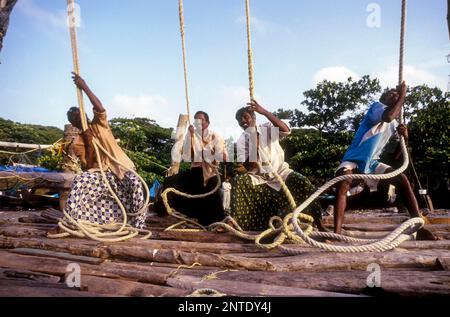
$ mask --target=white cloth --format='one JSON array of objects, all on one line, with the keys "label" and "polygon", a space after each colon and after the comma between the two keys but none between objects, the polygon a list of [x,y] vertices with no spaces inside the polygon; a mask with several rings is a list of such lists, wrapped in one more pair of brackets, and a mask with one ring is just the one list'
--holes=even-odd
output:
[{"label": "white cloth", "polygon": [[[343,161],[339,166],[337,170],[344,168],[344,171],[350,170],[354,170],[358,168],[358,166],[356,163],[348,161]],[[392,167],[388,165],[380,162],[377,166],[374,171],[374,174],[384,174],[387,169]],[[379,180],[366,179],[365,182],[368,186],[371,192],[377,191],[377,187],[379,182]],[[351,196],[352,195],[350,191],[346,195]]]},{"label": "white cloth", "polygon": [[254,185],[266,184],[270,187],[278,191],[281,189],[281,185],[272,172],[276,172],[285,181],[292,171],[289,167],[289,164],[284,161],[284,151],[280,145],[279,140],[289,135],[292,131],[286,132],[282,132],[270,122],[269,122],[256,127],[258,139],[256,137],[255,128],[249,128],[244,131],[237,142],[237,156],[238,162],[244,162],[248,161],[258,163],[258,168],[248,171]]},{"label": "white cloth", "polygon": [[231,205],[231,190],[232,186],[230,182],[224,181],[222,184],[222,189],[221,187],[220,193],[222,200],[223,204],[223,208],[226,210],[229,210]]},{"label": "white cloth", "polygon": [[[208,128],[203,131],[203,137],[200,129],[196,129],[193,136],[189,131],[186,135],[183,148],[183,153],[182,157],[185,162],[192,162],[191,167],[202,167],[203,172],[204,184],[206,185],[209,179],[219,174],[218,173],[219,162],[228,161],[228,154],[224,140],[218,133]],[[191,148],[193,151],[193,158],[192,155]]]}]

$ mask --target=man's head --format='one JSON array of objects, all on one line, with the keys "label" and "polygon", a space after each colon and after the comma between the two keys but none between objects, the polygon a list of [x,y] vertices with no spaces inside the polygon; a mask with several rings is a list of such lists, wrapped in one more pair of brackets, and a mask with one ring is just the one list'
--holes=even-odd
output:
[{"label": "man's head", "polygon": [[244,130],[250,127],[256,127],[256,116],[253,110],[252,111],[250,107],[244,107],[239,109],[236,113],[235,117],[238,122],[239,126]]},{"label": "man's head", "polygon": [[[69,122],[75,127],[81,130],[82,130],[82,125],[81,120],[80,111],[78,107],[71,107],[67,112],[67,117]],[[86,115],[86,120],[89,121],[87,116]]]},{"label": "man's head", "polygon": [[201,120],[201,122],[202,130],[203,130],[207,129],[210,123],[209,119],[209,115],[206,112],[202,111],[197,111],[194,116],[194,118],[197,122],[197,120]]},{"label": "man's head", "polygon": [[390,107],[394,106],[397,102],[399,98],[399,92],[395,89],[391,89],[382,94],[382,95],[380,98],[380,102],[384,104],[389,107]]}]

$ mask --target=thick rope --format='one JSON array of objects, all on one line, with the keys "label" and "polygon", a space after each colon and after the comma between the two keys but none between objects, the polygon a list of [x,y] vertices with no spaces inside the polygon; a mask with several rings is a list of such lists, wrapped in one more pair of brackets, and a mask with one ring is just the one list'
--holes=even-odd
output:
[{"label": "thick rope", "polygon": [[186,60],[185,38],[184,16],[183,5],[183,0],[179,0],[179,16],[180,28],[182,47],[182,52],[183,66],[184,72],[185,92],[186,106],[189,123],[190,125],[190,104],[189,100],[188,81],[187,58]]},{"label": "thick rope", "polygon": [[253,57],[251,41],[251,27],[250,6],[250,0],[246,0],[246,25],[247,33],[248,55],[248,64],[249,84],[249,88],[250,100],[254,99],[254,76]]},{"label": "thick rope", "polygon": [[214,289],[208,288],[202,288],[196,290],[189,295],[186,296],[189,297],[223,297],[227,296],[227,295],[218,291]]},{"label": "thick rope", "polygon": [[[281,226],[276,228],[274,224],[274,217],[270,221],[270,228],[256,236],[246,235],[234,229],[230,230],[233,233],[238,233],[238,236],[245,236],[250,239],[254,238],[257,245],[266,248],[271,248],[279,246],[281,251],[288,254],[299,254],[301,251],[280,246],[288,238],[297,243],[305,242],[309,245],[333,252],[358,252],[381,251],[389,250],[394,248],[404,241],[412,237],[409,235],[421,228],[424,224],[424,220],[419,217],[409,219],[390,234],[380,240],[358,239],[332,233],[312,232],[312,221],[310,218],[305,232],[300,226],[299,220],[309,220],[302,218],[306,215],[300,213],[319,196],[319,195],[335,184],[344,181],[356,179],[361,179],[365,180],[369,179],[376,180],[389,179],[398,176],[408,167],[409,159],[405,142],[401,137],[401,146],[404,159],[403,165],[397,170],[388,174],[378,175],[369,175],[357,174],[338,176],[321,187],[297,208],[293,197],[283,180],[276,172],[274,174],[280,183],[283,190],[292,208],[295,209],[293,214],[288,214],[283,221]],[[246,0],[246,12],[248,49],[249,57],[249,87],[251,98],[253,98],[254,83],[253,78],[253,68],[250,31],[250,19],[249,0]],[[406,0],[402,0],[402,18],[400,60],[399,79],[401,84],[403,76],[403,63],[406,8]],[[319,242],[313,239],[311,238],[329,238],[347,242],[369,242],[369,244],[354,246],[337,246]],[[260,243],[260,239],[274,234],[278,234],[273,243],[264,245]],[[230,227],[220,223],[215,225],[219,225],[227,229]],[[296,235],[291,232],[292,226],[295,230]]]},{"label": "thick rope", "polygon": [[[302,240],[311,245],[328,251],[349,253],[356,252],[386,251],[394,248],[404,241],[411,239],[411,234],[415,232],[424,225],[424,220],[419,217],[412,218],[405,222],[390,234],[379,241],[364,245],[356,246],[337,246],[319,242],[316,241],[304,234],[297,221],[295,221],[302,211],[313,201],[329,188],[334,185],[342,181],[355,180],[353,179],[365,180],[369,179],[374,180],[383,180],[392,178],[401,174],[408,166],[409,162],[407,154],[406,145],[402,137],[401,142],[402,154],[405,159],[401,167],[391,173],[375,175],[371,174],[357,174],[343,175],[335,178],[323,185],[294,211],[293,218],[291,222],[297,234]],[[345,239],[344,236],[336,234],[317,232],[313,237],[320,237],[333,238],[339,240]],[[300,251],[286,248],[285,247],[280,250],[292,255],[301,253]]]},{"label": "thick rope", "polygon": [[[194,195],[185,193],[178,190],[174,188],[169,188],[165,189],[161,195],[166,210],[169,215],[186,222],[192,224],[197,227],[203,230],[207,230],[206,226],[203,226],[196,221],[181,214],[174,212],[173,208],[170,206],[168,196],[169,193],[173,193],[182,197],[190,199],[199,199],[204,198],[211,195],[217,191],[221,185],[220,176],[218,173],[216,177],[217,179],[217,183],[215,187],[210,191],[206,193]],[[177,229],[177,231],[181,231],[188,230],[189,233],[193,229]],[[172,230],[171,226],[165,230]]]},{"label": "thick rope", "polygon": [[[103,180],[107,186],[108,190],[115,200],[122,211],[123,218],[121,224],[113,223],[103,225],[76,220],[63,209],[64,218],[57,225],[66,232],[59,234],[49,234],[48,236],[52,238],[66,237],[72,235],[79,237],[87,237],[100,242],[115,242],[127,240],[136,236],[141,232],[147,233],[142,239],[146,239],[151,236],[151,232],[134,228],[127,224],[127,211],[120,200],[111,187],[104,171],[100,156],[99,148],[112,160],[137,176],[142,183],[146,194],[146,199],[143,207],[137,213],[129,213],[130,216],[138,215],[144,212],[148,206],[149,198],[149,190],[144,180],[134,171],[126,167],[109,154],[107,150],[103,148],[98,140],[94,136],[93,144],[99,169]],[[68,6],[68,12],[70,23],[69,28],[70,32],[72,52],[74,67],[74,73],[80,74],[77,40],[74,17],[74,0],[67,0]],[[82,130],[86,131],[88,127],[85,112],[82,91],[77,86],[77,96],[82,124]],[[70,227],[76,227],[75,231]]]},{"label": "thick rope", "polygon": [[[400,39],[399,60],[399,70],[398,83],[399,87],[401,85],[403,81],[404,67],[404,55],[405,45],[406,23],[407,2],[406,0],[402,0],[401,17]],[[403,107],[402,107],[399,119],[399,123],[403,123],[404,119],[404,111]]]}]

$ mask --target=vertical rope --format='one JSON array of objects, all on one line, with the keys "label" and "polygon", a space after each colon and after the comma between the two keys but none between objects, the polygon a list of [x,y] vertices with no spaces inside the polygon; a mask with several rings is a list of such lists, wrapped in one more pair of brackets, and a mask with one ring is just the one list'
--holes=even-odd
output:
[{"label": "vertical rope", "polygon": [[[406,0],[402,0],[401,17],[400,43],[399,62],[399,69],[398,84],[401,85],[403,81],[404,65],[404,47],[406,28],[406,16],[407,2]],[[400,117],[399,119],[400,123],[404,123],[404,110],[402,106]]]},{"label": "vertical rope", "polygon": [[[121,201],[117,195],[113,190],[107,178],[101,161],[99,149],[113,161],[117,164],[120,165],[138,177],[142,183],[146,194],[144,205],[137,213],[129,213],[129,215],[137,215],[146,212],[149,200],[149,190],[144,180],[134,171],[124,166],[118,161],[105,149],[101,145],[98,140],[94,137],[93,142],[93,146],[95,151],[95,155],[103,180],[107,187],[109,192],[118,205],[123,215],[122,223],[114,223],[102,225],[87,223],[75,220],[64,208],[63,211],[64,217],[57,225],[66,232],[59,234],[49,234],[48,236],[54,238],[65,237],[69,235],[73,235],[79,237],[88,237],[94,240],[104,242],[114,242],[127,240],[138,235],[140,230],[130,227],[127,223],[127,212]],[[72,53],[74,68],[74,72],[79,75],[80,71],[76,30],[76,22],[74,0],[67,0],[68,8],[69,25]],[[85,132],[88,128],[82,91],[77,86],[77,96],[81,119],[82,128]],[[151,232],[148,233],[143,239],[150,237]],[[69,228],[70,225],[74,226],[76,230]]]},{"label": "vertical rope", "polygon": [[186,103],[187,113],[189,121],[189,125],[191,123],[190,118],[190,104],[189,100],[188,83],[187,62],[186,57],[185,40],[184,21],[183,4],[183,0],[179,0],[179,16],[180,28],[182,47],[182,54],[184,71],[185,93]]},{"label": "vertical rope", "polygon": [[[75,11],[74,0],[67,0],[68,7],[69,25],[72,52],[74,71],[78,76],[80,73],[79,59],[78,52],[77,36],[76,31],[76,23],[75,18],[76,20]],[[82,126],[83,131],[87,130],[88,127],[85,112],[85,108],[82,91],[77,86],[77,96],[78,104],[80,111],[81,120]]]},{"label": "vertical rope", "polygon": [[248,54],[248,62],[249,84],[249,89],[250,99],[254,99],[254,78],[253,59],[253,55],[252,51],[251,40],[250,11],[250,0],[246,0],[246,20],[247,32]]}]

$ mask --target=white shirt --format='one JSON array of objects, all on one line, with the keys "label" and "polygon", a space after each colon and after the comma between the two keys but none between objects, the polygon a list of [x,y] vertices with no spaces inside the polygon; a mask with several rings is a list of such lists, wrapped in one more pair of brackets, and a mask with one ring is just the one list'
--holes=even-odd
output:
[{"label": "white shirt", "polygon": [[[183,148],[183,160],[187,162],[192,162],[191,167],[202,167],[203,171],[204,184],[206,185],[209,179],[217,175],[218,171],[219,163],[224,160],[228,160],[228,154],[225,145],[224,139],[217,133],[208,128],[203,131],[203,137],[198,128],[192,137],[189,131],[186,135]],[[193,147],[194,157],[191,157],[191,146],[193,140]]]},{"label": "white shirt", "polygon": [[[269,122],[256,127],[259,143],[256,139],[256,134],[249,128],[241,135],[237,142],[237,156],[238,162],[244,162],[248,161],[257,163],[258,167],[248,172],[254,186],[257,185],[266,184],[270,187],[278,191],[281,189],[281,185],[275,177],[274,171],[285,181],[292,171],[284,160],[284,150],[280,147],[279,139],[287,136],[292,132],[282,132],[270,122]],[[256,154],[256,143],[258,149]]]}]

